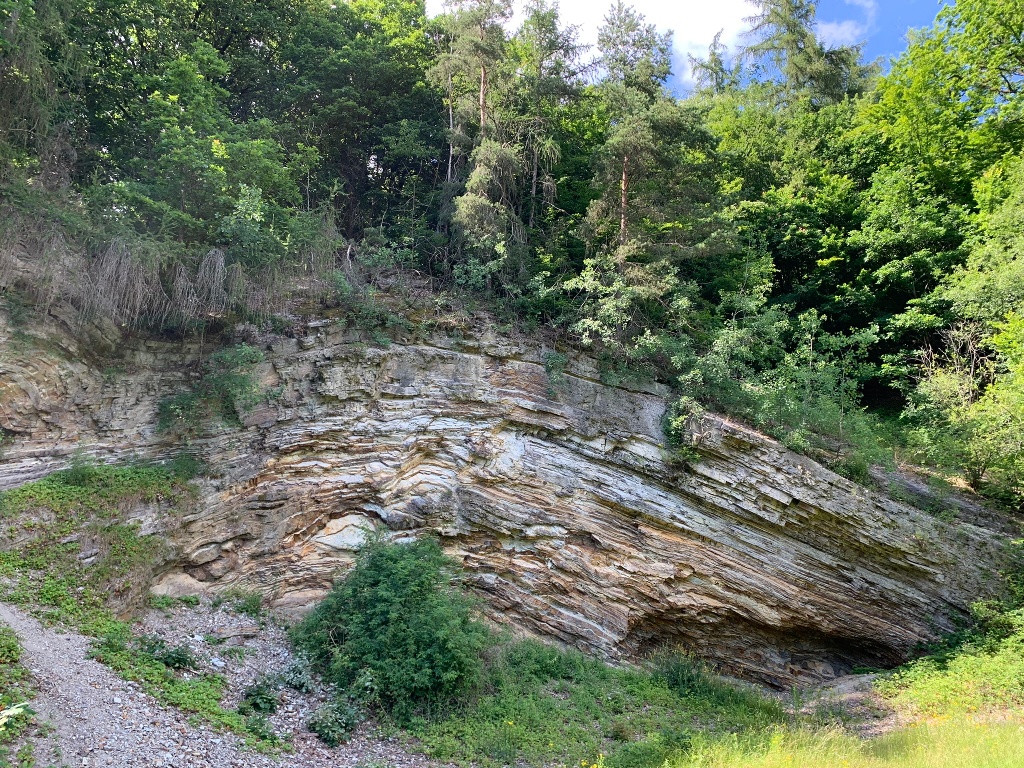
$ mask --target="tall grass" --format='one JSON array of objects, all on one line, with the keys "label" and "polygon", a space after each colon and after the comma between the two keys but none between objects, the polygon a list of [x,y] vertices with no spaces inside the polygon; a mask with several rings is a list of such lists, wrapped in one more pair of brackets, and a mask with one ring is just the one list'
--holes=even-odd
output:
[{"label": "tall grass", "polygon": [[677,755],[666,762],[665,768],[1020,768],[1024,763],[1024,720],[993,723],[964,719],[948,719],[920,724],[874,740],[861,740],[836,729],[814,730],[780,730],[759,734],[736,735],[726,738],[694,740],[690,752]]},{"label": "tall grass", "polygon": [[[879,689],[895,706],[912,714],[926,716],[944,716],[1024,707],[1024,631],[1019,631],[1004,639],[982,638],[947,655],[927,658],[911,663],[878,685]],[[1024,767],[1024,755],[1019,763]]]},{"label": "tall grass", "polygon": [[699,663],[681,654],[664,653],[644,668],[616,668],[575,651],[566,651],[533,641],[504,642],[491,653],[479,691],[437,719],[425,720],[411,728],[430,756],[441,760],[481,766],[528,765],[579,765],[581,760],[614,768],[660,768],[669,757],[687,750],[695,729],[706,727],[722,731],[741,729],[760,731],[789,719],[778,702],[716,678]]}]

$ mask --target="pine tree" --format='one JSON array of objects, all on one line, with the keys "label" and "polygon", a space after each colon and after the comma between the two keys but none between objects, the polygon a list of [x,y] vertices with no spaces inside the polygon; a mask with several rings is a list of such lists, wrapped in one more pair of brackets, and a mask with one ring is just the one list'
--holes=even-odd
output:
[{"label": "pine tree", "polygon": [[860,50],[858,46],[826,47],[815,37],[816,3],[811,0],[748,0],[760,11],[746,20],[752,25],[747,35],[755,41],[744,49],[744,57],[756,63],[769,60],[780,75],[783,100],[789,102],[805,93],[818,104],[837,103],[847,96],[863,92],[872,69],[860,65]]}]

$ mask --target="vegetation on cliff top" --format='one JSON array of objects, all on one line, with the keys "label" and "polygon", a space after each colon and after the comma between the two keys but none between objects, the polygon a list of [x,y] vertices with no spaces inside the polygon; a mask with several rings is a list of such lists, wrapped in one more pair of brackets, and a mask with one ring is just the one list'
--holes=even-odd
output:
[{"label": "vegetation on cliff top", "polygon": [[891,457],[924,462],[1010,504],[1020,504],[1024,469],[1021,233],[1024,130],[1020,114],[1022,6],[1000,0],[961,0],[941,10],[933,28],[917,31],[887,74],[861,61],[857,47],[830,47],[818,39],[812,0],[752,0],[753,31],[739,51],[715,43],[694,69],[698,85],[683,99],[668,92],[670,40],[622,2],[609,9],[594,52],[583,47],[549,0],[528,0],[518,29],[509,32],[510,0],[459,0],[428,20],[421,0],[274,0],[266,2],[3,0],[0,7],[0,285],[11,324],[60,300],[71,301],[85,317],[107,316],[125,326],[191,332],[236,319],[272,324],[314,301],[343,305],[364,326],[389,324],[397,315],[379,306],[385,284],[397,303],[415,301],[414,285],[430,286],[440,306],[486,305],[504,323],[554,325],[621,366],[672,382],[679,396],[667,429],[680,446],[692,441],[691,420],[707,407],[745,419],[863,481],[869,464]]}]

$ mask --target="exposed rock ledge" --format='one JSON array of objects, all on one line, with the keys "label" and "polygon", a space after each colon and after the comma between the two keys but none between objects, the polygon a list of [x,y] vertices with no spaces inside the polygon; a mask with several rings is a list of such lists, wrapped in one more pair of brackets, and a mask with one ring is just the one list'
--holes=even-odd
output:
[{"label": "exposed rock ledge", "polygon": [[[520,630],[537,633],[613,658],[634,655],[659,642],[677,642],[737,673],[780,685],[843,673],[856,665],[898,662],[916,644],[950,627],[967,603],[996,583],[989,575],[1003,557],[999,536],[971,525],[945,523],[864,489],[746,428],[715,419],[703,444],[704,459],[688,472],[671,469],[662,459],[663,391],[605,386],[589,359],[575,358],[556,384],[548,380],[541,348],[485,337],[470,342],[441,338],[374,348],[333,324],[313,323],[302,338],[270,339],[263,382],[281,395],[248,415],[242,430],[224,430],[198,445],[220,476],[205,483],[195,510],[172,524],[151,512],[145,527],[166,533],[181,556],[168,564],[159,588],[169,591],[255,585],[286,608],[309,604],[348,566],[367,529],[386,530],[396,537],[434,531],[464,563],[493,616]],[[124,344],[114,370],[88,364],[73,338],[53,325],[32,329],[33,343],[11,343],[11,332],[0,324],[0,425],[10,436],[0,463],[0,489],[61,469],[79,446],[106,460],[131,454],[166,455],[176,447],[153,430],[158,400],[182,388],[197,345],[140,341]]]}]

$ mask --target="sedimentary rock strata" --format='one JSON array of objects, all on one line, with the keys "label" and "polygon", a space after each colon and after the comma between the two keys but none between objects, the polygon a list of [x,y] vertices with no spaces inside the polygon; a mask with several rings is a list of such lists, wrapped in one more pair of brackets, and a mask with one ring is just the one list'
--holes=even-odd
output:
[{"label": "sedimentary rock strata", "polygon": [[[175,544],[157,590],[216,590],[239,585],[259,587],[284,608],[299,608],[321,596],[369,534],[404,537],[435,533],[463,563],[490,616],[516,629],[549,637],[612,658],[633,657],[660,643],[677,643],[737,673],[784,686],[798,679],[831,677],[858,664],[896,663],[916,644],[949,627],[970,601],[996,585],[990,574],[1003,555],[998,534],[963,523],[948,524],[854,484],[761,435],[722,419],[704,420],[700,460],[686,467],[666,461],[661,428],[666,392],[654,386],[613,386],[603,383],[593,360],[577,356],[555,377],[545,372],[545,347],[482,335],[469,341],[435,336],[377,347],[335,323],[311,323],[298,338],[259,338],[268,358],[260,373],[268,399],[244,417],[243,429],[211,426],[211,435],[193,443],[213,470],[191,511],[175,518],[140,509],[145,529],[159,531]],[[0,463],[0,488],[13,486],[63,467],[77,448],[108,461],[134,454],[162,458],[181,448],[174,438],[154,429],[159,400],[188,386],[190,367],[203,352],[198,345],[132,339],[106,360],[93,362],[72,335],[53,323],[13,344],[10,329],[0,329],[0,427],[8,437]]]}]

